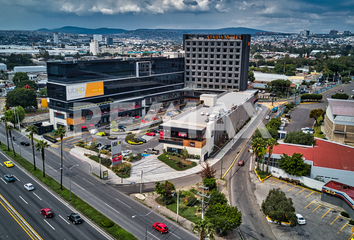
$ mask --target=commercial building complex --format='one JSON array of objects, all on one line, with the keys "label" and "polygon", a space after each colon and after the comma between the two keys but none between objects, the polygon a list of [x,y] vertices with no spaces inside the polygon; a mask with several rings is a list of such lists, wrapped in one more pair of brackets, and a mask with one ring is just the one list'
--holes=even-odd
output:
[{"label": "commercial building complex", "polygon": [[222,91],[230,89],[242,91],[247,89],[249,58],[251,35],[206,35],[184,34],[183,37],[183,47],[185,51],[185,79],[186,87],[197,89],[210,89]]}]

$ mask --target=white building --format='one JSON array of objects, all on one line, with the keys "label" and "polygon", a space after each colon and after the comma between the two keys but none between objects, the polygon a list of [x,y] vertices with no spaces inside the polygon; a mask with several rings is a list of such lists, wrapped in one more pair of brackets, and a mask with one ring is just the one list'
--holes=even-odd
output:
[{"label": "white building", "polygon": [[98,41],[96,40],[92,40],[90,43],[90,51],[93,55],[97,55],[99,52]]},{"label": "white building", "polygon": [[18,66],[14,67],[14,73],[20,72],[24,72],[29,73],[29,72],[33,73],[38,72],[46,72],[47,70],[46,66]]},{"label": "white building", "polygon": [[54,43],[54,44],[58,44],[59,42],[58,34],[59,33],[55,32],[53,34],[54,41],[53,39]]},{"label": "white building", "polygon": [[98,42],[102,41],[102,35],[98,34],[94,34],[93,36],[93,40],[98,41]]},{"label": "white building", "polygon": [[0,70],[7,71],[7,65],[3,63],[0,63]]}]

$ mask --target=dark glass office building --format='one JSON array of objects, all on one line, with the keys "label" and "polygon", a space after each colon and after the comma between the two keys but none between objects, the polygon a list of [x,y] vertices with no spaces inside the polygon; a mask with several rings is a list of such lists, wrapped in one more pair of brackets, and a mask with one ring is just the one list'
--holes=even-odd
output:
[{"label": "dark glass office building", "polygon": [[[156,102],[182,104],[184,92],[180,90],[184,88],[184,58],[142,58],[144,59],[122,60],[66,61],[58,62],[48,62],[47,67],[48,81],[47,88],[49,101],[50,115],[50,119],[55,129],[59,126],[63,126],[70,131],[74,129],[74,125],[81,125],[90,122],[91,117],[100,112],[100,118],[99,123],[105,123],[111,121],[110,116],[113,111],[119,116],[144,116],[152,103]],[[77,112],[80,112],[80,118],[77,118]]]}]

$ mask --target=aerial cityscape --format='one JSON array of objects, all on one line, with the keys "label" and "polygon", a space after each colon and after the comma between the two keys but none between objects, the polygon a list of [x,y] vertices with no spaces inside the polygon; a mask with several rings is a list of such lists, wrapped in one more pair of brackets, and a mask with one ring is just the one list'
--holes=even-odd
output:
[{"label": "aerial cityscape", "polygon": [[353,6],[350,2],[314,1],[245,1],[207,0],[89,1],[3,1],[0,31],[0,204],[0,239],[191,239],[290,240],[313,239],[354,240],[354,29]]}]

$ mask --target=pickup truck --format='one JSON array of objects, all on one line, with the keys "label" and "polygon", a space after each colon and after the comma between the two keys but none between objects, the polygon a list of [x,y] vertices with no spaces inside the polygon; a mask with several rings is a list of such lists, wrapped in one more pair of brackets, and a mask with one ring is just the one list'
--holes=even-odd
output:
[{"label": "pickup truck", "polygon": [[144,150],[144,153],[151,154],[159,155],[157,154],[159,154],[159,150],[152,148],[148,148]]}]

